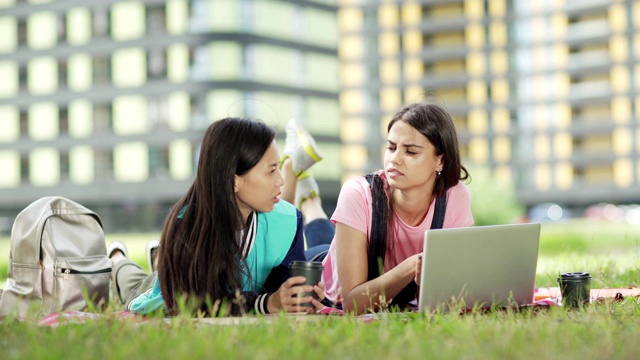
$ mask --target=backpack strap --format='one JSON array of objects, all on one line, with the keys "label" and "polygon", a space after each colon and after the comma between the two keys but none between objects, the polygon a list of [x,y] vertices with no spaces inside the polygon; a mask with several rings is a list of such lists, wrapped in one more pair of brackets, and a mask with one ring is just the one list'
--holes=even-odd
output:
[{"label": "backpack strap", "polygon": [[430,229],[442,229],[443,227],[444,220],[446,209],[447,201],[447,197],[446,193],[436,199],[435,207],[435,211]]}]

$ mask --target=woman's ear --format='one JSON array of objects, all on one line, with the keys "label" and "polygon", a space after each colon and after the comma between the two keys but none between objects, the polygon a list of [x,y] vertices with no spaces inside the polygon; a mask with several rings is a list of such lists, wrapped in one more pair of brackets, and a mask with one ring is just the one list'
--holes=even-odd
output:
[{"label": "woman's ear", "polygon": [[442,172],[443,170],[444,163],[443,162],[443,154],[436,156],[437,160],[436,169],[438,172]]},{"label": "woman's ear", "polygon": [[243,182],[243,178],[238,176],[239,175],[234,175],[234,192],[237,193],[241,187]]}]

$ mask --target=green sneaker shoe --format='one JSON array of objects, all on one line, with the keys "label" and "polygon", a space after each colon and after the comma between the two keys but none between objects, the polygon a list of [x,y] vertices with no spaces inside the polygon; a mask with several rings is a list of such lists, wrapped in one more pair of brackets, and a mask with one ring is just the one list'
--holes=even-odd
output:
[{"label": "green sneaker shoe", "polygon": [[316,197],[320,195],[319,190],[318,184],[313,176],[310,171],[306,171],[301,174],[298,177],[295,196],[295,206],[300,210],[301,205],[305,200],[310,199]]}]

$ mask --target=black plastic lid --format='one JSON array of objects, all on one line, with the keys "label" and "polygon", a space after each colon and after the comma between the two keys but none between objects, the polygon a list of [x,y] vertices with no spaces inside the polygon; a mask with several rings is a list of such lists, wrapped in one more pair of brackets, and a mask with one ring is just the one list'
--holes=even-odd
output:
[{"label": "black plastic lid", "polygon": [[593,278],[591,277],[589,272],[569,272],[571,273],[567,273],[561,274],[561,279],[564,280],[576,280],[589,279]]},{"label": "black plastic lid", "polygon": [[323,266],[321,262],[306,261],[292,261],[290,264],[290,268],[305,268],[314,269],[323,268]]}]

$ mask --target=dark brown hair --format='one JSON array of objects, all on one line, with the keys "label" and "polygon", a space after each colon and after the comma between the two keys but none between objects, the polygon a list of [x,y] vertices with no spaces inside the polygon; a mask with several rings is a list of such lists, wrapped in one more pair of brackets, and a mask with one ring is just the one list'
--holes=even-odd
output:
[{"label": "dark brown hair", "polygon": [[201,147],[195,179],[189,190],[172,208],[164,223],[158,253],[158,274],[164,301],[171,315],[178,312],[177,300],[183,299],[196,310],[209,311],[210,304],[243,288],[243,272],[237,235],[245,225],[235,197],[235,176],[245,174],[259,162],[275,138],[275,131],[260,121],[236,118],[225,118],[210,125],[206,131]]}]

